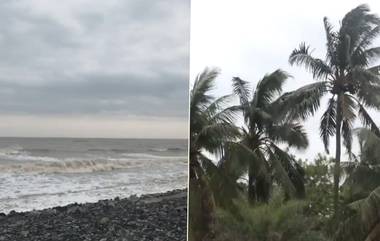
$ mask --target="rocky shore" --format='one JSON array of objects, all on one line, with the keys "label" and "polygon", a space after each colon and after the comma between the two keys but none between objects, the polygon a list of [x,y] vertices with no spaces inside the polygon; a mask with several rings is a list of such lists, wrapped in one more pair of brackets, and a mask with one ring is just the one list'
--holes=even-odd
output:
[{"label": "rocky shore", "polygon": [[16,212],[12,211],[7,215],[0,213],[0,241],[92,241],[160,241],[173,241],[177,240],[186,241],[187,213],[187,196],[186,190],[175,190],[166,193],[145,195],[140,197],[132,196],[128,198],[121,199],[117,198],[108,200],[101,200],[96,203],[76,204],[28,212]]}]

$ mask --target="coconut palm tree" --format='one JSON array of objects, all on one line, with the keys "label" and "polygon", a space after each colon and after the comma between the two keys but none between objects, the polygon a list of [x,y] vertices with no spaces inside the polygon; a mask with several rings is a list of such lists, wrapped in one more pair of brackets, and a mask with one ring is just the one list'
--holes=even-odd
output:
[{"label": "coconut palm tree", "polygon": [[[377,15],[370,13],[369,7],[365,5],[361,5],[348,12],[343,18],[339,29],[336,31],[327,18],[323,18],[326,37],[326,43],[327,53],[324,59],[317,58],[313,56],[310,47],[303,43],[291,53],[289,60],[290,64],[302,66],[312,73],[314,79],[318,80],[319,85],[324,85],[323,91],[318,95],[313,96],[317,99],[328,93],[329,97],[327,108],[321,118],[320,127],[320,135],[323,141],[327,154],[328,152],[329,138],[335,134],[336,140],[336,145],[334,175],[334,209],[335,217],[338,212],[339,186],[341,169],[340,165],[341,159],[341,137],[343,137],[343,143],[349,154],[351,153],[352,135],[352,130],[354,121],[358,115],[365,126],[369,127],[373,132],[379,132],[374,121],[370,116],[366,108],[368,107],[380,109],[380,81],[379,74],[380,66],[375,66],[371,67],[376,59],[380,56],[380,47],[371,47],[374,40],[380,33],[380,20]],[[319,108],[319,102],[315,100],[316,105],[315,108]]]},{"label": "coconut palm tree", "polygon": [[380,239],[380,185],[371,192],[364,198],[351,203],[347,207],[353,211],[351,215],[339,225],[339,227],[337,231],[335,240],[340,241],[340,240],[349,241],[363,240],[364,241],[375,241]]},{"label": "coconut palm tree", "polygon": [[[242,135],[240,141],[226,146],[224,162],[220,165],[226,169],[230,169],[236,179],[248,172],[248,199],[252,202],[257,201],[268,202],[271,188],[273,181],[272,175],[276,181],[284,187],[287,196],[293,196],[297,195],[301,197],[304,195],[303,174],[303,170],[292,157],[285,151],[280,148],[279,144],[284,143],[291,147],[302,148],[306,148],[308,144],[307,136],[302,126],[299,122],[287,119],[280,109],[284,107],[281,94],[283,85],[289,75],[281,70],[277,70],[272,73],[264,76],[258,83],[255,90],[252,93],[249,83],[237,77],[233,78],[232,83],[234,92],[239,98],[240,102],[240,106],[245,124],[242,128]],[[240,171],[236,172],[236,166]]]},{"label": "coconut palm tree", "polygon": [[359,146],[359,155],[353,155],[353,161],[349,162],[345,167],[346,175],[347,177],[342,186],[342,195],[345,202],[351,202],[368,196],[376,187],[380,186],[380,149],[378,148],[380,145],[380,136],[378,136],[368,129],[364,128],[359,128],[354,130],[358,140]]},{"label": "coconut palm tree", "polygon": [[233,139],[240,133],[233,123],[235,112],[234,107],[223,109],[224,105],[229,101],[230,96],[222,96],[216,100],[209,92],[214,88],[215,80],[219,73],[217,69],[206,69],[197,76],[191,91],[190,100],[190,171],[190,207],[189,207],[191,214],[190,227],[198,226],[197,230],[201,230],[200,234],[194,234],[196,240],[203,240],[204,235],[212,233],[213,217],[215,202],[210,183],[210,179],[207,174],[216,168],[212,161],[204,154],[208,152],[214,154],[221,153],[224,143]]}]

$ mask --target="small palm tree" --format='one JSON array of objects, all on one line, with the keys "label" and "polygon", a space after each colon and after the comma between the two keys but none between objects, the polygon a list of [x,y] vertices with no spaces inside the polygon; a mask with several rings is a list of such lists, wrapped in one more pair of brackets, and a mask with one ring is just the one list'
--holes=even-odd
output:
[{"label": "small palm tree", "polygon": [[369,67],[380,55],[380,47],[371,47],[374,40],[380,33],[380,20],[378,16],[370,13],[367,5],[360,5],[346,14],[342,20],[339,30],[335,30],[327,18],[324,18],[324,24],[326,35],[327,54],[324,60],[312,56],[310,47],[303,43],[291,53],[289,60],[290,64],[303,66],[312,73],[314,79],[320,81],[319,84],[325,86],[324,91],[320,92],[320,95],[315,95],[316,108],[320,107],[318,100],[325,94],[330,93],[328,105],[326,110],[322,116],[320,126],[320,134],[325,146],[326,152],[328,153],[329,138],[335,134],[336,140],[336,145],[334,175],[334,212],[336,217],[338,209],[341,152],[341,135],[343,138],[343,143],[349,154],[351,153],[352,135],[352,130],[354,121],[358,115],[364,124],[374,131],[379,132],[374,121],[370,116],[366,108],[369,107],[380,109],[380,81],[379,74],[380,66]]},{"label": "small palm tree", "polygon": [[345,168],[346,174],[346,179],[342,186],[342,193],[343,199],[347,202],[351,202],[368,196],[370,192],[380,185],[380,136],[375,135],[373,131],[365,128],[359,128],[354,130],[354,133],[356,133],[359,145],[359,150],[360,152],[358,156],[354,155],[354,161],[348,162],[348,164]]},{"label": "small palm tree", "polygon": [[[369,165],[378,166],[380,163],[380,149],[378,148],[380,145],[380,135],[374,134],[378,131],[375,132],[370,130],[366,128],[359,128],[355,130],[357,137],[359,145],[359,150],[360,152],[358,157],[355,157],[355,160],[363,164],[364,165],[371,166]],[[376,127],[376,130],[378,130],[378,127]]]},{"label": "small palm tree", "polygon": [[242,219],[238,219],[229,212],[222,209],[217,209],[217,226],[216,224],[217,235],[216,240],[221,241],[273,241],[330,241],[320,229],[317,216],[311,215],[305,215],[305,210],[309,209],[306,202],[292,200],[286,203],[282,202],[282,197],[274,195],[267,204],[253,206],[248,204],[245,200],[239,199],[237,212],[241,214]]},{"label": "small palm tree", "polygon": [[[223,109],[223,107],[228,101],[230,96],[224,96],[216,99],[208,93],[214,88],[215,80],[219,73],[218,69],[206,69],[197,76],[191,91],[190,100],[190,171],[190,211],[191,215],[190,226],[193,227],[198,226],[193,229],[202,229],[199,235],[194,231],[195,240],[203,240],[204,235],[212,233],[213,215],[215,203],[207,171],[211,168],[216,166],[213,163],[204,153],[207,152],[214,154],[221,153],[225,142],[229,141],[235,138],[239,133],[238,129],[232,124],[234,119],[235,111],[233,108],[229,108]],[[198,211],[193,207],[198,206]]]},{"label": "small palm tree", "polygon": [[258,201],[268,202],[271,188],[273,182],[272,175],[276,181],[284,187],[287,196],[304,196],[303,171],[302,169],[293,158],[280,148],[279,144],[284,143],[291,147],[302,148],[306,148],[308,144],[307,136],[301,124],[288,118],[280,111],[284,106],[281,95],[283,85],[289,75],[281,70],[276,70],[259,81],[254,92],[251,92],[249,83],[237,77],[232,80],[234,92],[239,98],[240,102],[240,108],[243,114],[245,125],[242,129],[242,136],[239,143],[231,144],[226,147],[225,160],[222,165],[230,169],[235,169],[229,167],[239,163],[241,172],[235,175],[235,178],[239,178],[243,173],[248,173],[248,198],[251,202]]},{"label": "small palm tree", "polygon": [[378,186],[366,197],[357,201],[350,203],[348,207],[354,211],[345,221],[341,223],[337,231],[335,240],[340,241],[340,240],[349,241],[363,240],[366,241],[375,241],[380,240],[380,186]]}]

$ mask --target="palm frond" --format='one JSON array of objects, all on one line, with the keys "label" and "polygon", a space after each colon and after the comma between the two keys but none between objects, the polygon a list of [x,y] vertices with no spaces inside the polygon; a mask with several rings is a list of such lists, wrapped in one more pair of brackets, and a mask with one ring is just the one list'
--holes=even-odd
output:
[{"label": "palm frond", "polygon": [[274,151],[269,148],[267,150],[269,156],[269,160],[273,169],[274,173],[274,177],[281,186],[283,187],[285,191],[289,196],[294,197],[296,193],[296,190],[284,167],[283,166],[281,160],[284,156],[279,156],[279,150],[281,149],[274,148],[275,144],[270,146],[276,150],[277,150],[277,152]]},{"label": "palm frond", "polygon": [[[374,25],[378,25],[380,21],[376,14],[371,14],[368,5],[362,4],[353,9],[345,15],[342,20],[341,27],[339,33],[341,37],[345,36],[349,36],[351,40],[351,47],[357,46],[361,39],[369,33],[372,29]],[[349,51],[352,52],[352,50]]]},{"label": "palm frond", "polygon": [[380,75],[380,65],[376,65],[378,66],[374,66],[367,69],[368,71],[377,76]]},{"label": "palm frond", "polygon": [[350,120],[344,119],[342,122],[342,128],[343,144],[346,148],[347,151],[349,155],[349,157],[351,157],[352,141],[352,123]]},{"label": "palm frond", "polygon": [[230,205],[233,198],[237,196],[238,191],[238,187],[235,181],[229,176],[211,160],[203,155],[202,154],[199,158],[201,162],[202,166],[206,173],[209,181],[210,189],[211,187],[216,202],[219,204],[224,205],[222,204]]},{"label": "palm frond", "polygon": [[305,178],[304,180],[305,173],[304,169],[296,162],[294,158],[277,146],[272,144],[272,148],[274,152],[280,160],[282,165],[287,173],[288,176],[294,187],[296,191],[296,194],[298,198],[303,198],[305,195]]},{"label": "palm frond", "polygon": [[213,98],[206,93],[208,92],[214,88],[215,83],[215,79],[219,74],[219,70],[215,68],[209,69],[211,68],[205,68],[196,78],[190,96],[190,113],[194,113],[195,112],[199,109],[204,108],[211,102]]},{"label": "palm frond", "polygon": [[269,175],[266,161],[263,155],[262,155],[256,150],[252,150],[248,147],[245,144],[241,143],[242,150],[246,152],[249,156],[250,154],[250,160],[249,162],[255,170],[255,172],[258,177],[262,177],[267,178]]},{"label": "palm frond", "polygon": [[372,84],[365,82],[364,81],[356,94],[359,99],[365,106],[373,108],[380,110],[380,85],[376,84]]},{"label": "palm frond", "polygon": [[335,134],[336,130],[336,108],[337,108],[335,100],[333,96],[328,102],[328,106],[321,118],[320,127],[320,135],[323,141],[326,152],[329,153],[329,147],[328,149],[329,143],[329,138]]},{"label": "palm frond", "polygon": [[290,76],[290,75],[283,71],[279,69],[269,74],[265,75],[263,79],[259,81],[256,87],[253,98],[253,107],[258,107],[260,108],[265,106],[269,104],[275,96],[280,94],[282,90],[282,87],[284,83]]},{"label": "palm frond", "polygon": [[[380,33],[380,25],[378,25],[366,33],[364,33],[359,42],[355,47],[352,54],[351,53],[351,57],[353,61],[353,66],[359,65],[366,66],[369,62],[366,58],[364,59],[360,58],[363,56],[365,57],[364,53],[366,48],[368,48],[378,36]],[[360,60],[362,61],[357,61]]]},{"label": "palm frond", "polygon": [[366,197],[376,188],[380,185],[380,174],[379,170],[368,165],[364,162],[361,162],[355,166],[349,174],[341,188],[349,194],[344,195],[347,201],[351,201],[361,199]]},{"label": "palm frond", "polygon": [[380,84],[380,77],[378,72],[380,68],[380,65],[378,68],[377,66],[370,68],[366,69],[359,66],[357,66],[352,68],[349,74],[350,81],[360,87],[361,86],[366,83],[373,84]]},{"label": "palm frond", "polygon": [[194,141],[194,145],[200,146],[211,153],[217,154],[221,154],[223,150],[223,144],[227,141],[235,139],[240,134],[238,130],[233,124],[224,122],[222,123],[212,123],[203,127],[196,137]]},{"label": "palm frond", "polygon": [[357,66],[366,67],[380,57],[380,47],[372,47],[374,48],[364,49],[357,49],[353,55],[351,57],[351,65],[353,66]]},{"label": "palm frond", "polygon": [[364,51],[364,55],[367,57],[368,61],[368,63],[371,63],[371,61],[380,57],[380,47],[375,47],[373,48],[367,49]]},{"label": "palm frond", "polygon": [[360,215],[361,219],[361,223],[366,232],[366,237],[365,241],[374,241],[380,239],[380,228],[379,224],[380,216],[380,187],[378,187],[366,198],[355,202],[350,205],[350,207],[358,211]]},{"label": "palm frond", "polygon": [[[238,117],[238,115],[241,110],[240,106],[231,106],[226,108],[225,108],[218,112],[213,114],[214,115],[209,115],[209,122],[216,123],[233,123]],[[206,114],[210,114],[208,113],[206,112]]]},{"label": "palm frond", "polygon": [[277,113],[277,116],[291,120],[298,119],[304,120],[310,116],[314,115],[314,114],[320,105],[320,100],[323,95],[327,92],[327,86],[328,82],[317,82],[312,84],[306,85],[294,91],[285,93],[272,103],[271,108],[274,113]]},{"label": "palm frond", "polygon": [[205,171],[205,172],[211,174],[208,176],[211,176],[215,174],[216,171],[217,173],[217,167],[215,163],[204,155],[199,155],[199,160],[202,166]]},{"label": "palm frond", "polygon": [[365,126],[369,127],[371,131],[373,131],[376,135],[380,136],[380,131],[376,124],[370,116],[366,109],[365,110],[364,106],[359,103],[358,104],[359,109],[358,111],[359,117],[360,117],[363,124]]},{"label": "palm frond", "polygon": [[375,133],[369,129],[365,128],[360,128],[355,131],[355,133],[357,137],[360,149],[360,161],[362,164],[369,165],[375,165],[375,166],[380,164],[380,149],[378,148],[380,145],[380,136],[376,135],[376,133]]},{"label": "palm frond", "polygon": [[[243,144],[239,142],[228,142],[224,147],[224,155],[218,165],[222,169],[231,177],[235,181],[248,172],[249,163],[256,157],[250,152],[249,152],[242,146]],[[261,166],[258,163],[257,166]]]},{"label": "palm frond", "polygon": [[325,80],[332,72],[331,68],[322,60],[317,58],[315,58],[311,55],[311,51],[308,49],[311,48],[304,43],[301,43],[298,49],[294,49],[291,54],[289,58],[289,63],[292,65],[296,64],[297,65],[305,67],[307,71],[311,72],[313,76],[314,77],[312,78]]},{"label": "palm frond", "polygon": [[249,83],[246,81],[245,81],[238,77],[234,77],[232,80],[232,85],[234,93],[238,96],[240,101],[241,105],[246,105],[249,101],[250,95],[251,95]]},{"label": "palm frond", "polygon": [[287,122],[285,123],[281,123],[276,125],[272,125],[267,128],[266,130],[270,139],[276,142],[285,143],[289,145],[291,147],[295,147],[299,149],[305,149],[308,145],[308,141],[306,132],[301,124],[296,122]]},{"label": "palm frond", "polygon": [[325,30],[327,51],[326,58],[327,62],[331,65],[329,66],[334,66],[336,63],[336,50],[337,34],[333,29],[333,27],[331,23],[329,21],[327,17],[324,17],[323,21]]},{"label": "palm frond", "polygon": [[233,95],[225,95],[218,98],[211,103],[205,108],[204,112],[205,112],[210,116],[212,116],[219,111],[228,104],[230,103],[233,97]]},{"label": "palm frond", "polygon": [[342,120],[347,121],[352,123],[356,117],[355,111],[356,107],[356,103],[354,97],[348,94],[343,94],[340,102],[341,103],[339,103],[342,116]]},{"label": "palm frond", "polygon": [[247,121],[249,117],[252,113],[251,112],[251,105],[249,101],[251,95],[249,83],[243,80],[238,77],[234,77],[232,80],[232,85],[234,94],[239,98],[240,104],[241,109],[245,120]]}]

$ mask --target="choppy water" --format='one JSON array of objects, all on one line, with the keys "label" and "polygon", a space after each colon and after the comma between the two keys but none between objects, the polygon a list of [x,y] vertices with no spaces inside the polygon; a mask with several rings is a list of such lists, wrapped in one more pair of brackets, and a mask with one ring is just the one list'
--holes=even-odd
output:
[{"label": "choppy water", "polygon": [[0,212],[7,212],[11,210],[24,211],[68,204],[74,202],[94,202],[101,199],[118,197],[124,197],[134,194],[141,194],[158,192],[187,187],[187,140],[122,139],[90,139],[68,138],[0,138]]}]

